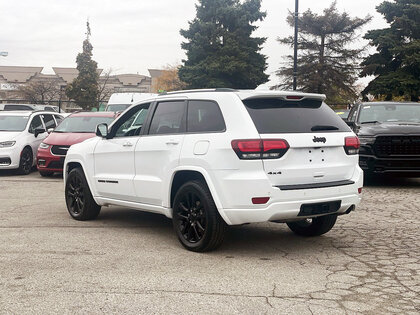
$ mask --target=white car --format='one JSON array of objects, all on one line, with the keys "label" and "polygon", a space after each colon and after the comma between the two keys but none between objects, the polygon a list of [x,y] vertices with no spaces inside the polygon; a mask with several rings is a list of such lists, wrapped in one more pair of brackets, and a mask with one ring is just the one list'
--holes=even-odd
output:
[{"label": "white car", "polygon": [[[97,127],[97,137],[72,146],[66,156],[64,171],[66,204],[70,215],[77,220],[93,219],[98,216],[101,206],[118,205],[162,214],[172,219],[175,231],[182,245],[191,251],[206,251],[216,248],[222,242],[226,226],[265,221],[284,222],[297,234],[311,236],[324,234],[334,226],[338,215],[350,213],[360,201],[364,175],[358,164],[359,140],[340,117],[323,102],[325,95],[274,91],[240,91],[220,89],[168,93],[134,105],[109,126],[102,124]],[[147,110],[142,122],[131,123]]]},{"label": "white car", "polygon": [[154,93],[132,93],[126,92],[124,93],[114,93],[110,96],[109,100],[105,109],[105,111],[122,112],[128,108],[133,104],[137,103],[140,101],[158,96]]},{"label": "white car", "polygon": [[17,169],[20,174],[29,174],[33,166],[36,165],[36,155],[40,144],[48,135],[48,129],[53,129],[63,119],[62,115],[55,112],[33,111],[5,111],[0,113],[0,170],[7,169]]}]

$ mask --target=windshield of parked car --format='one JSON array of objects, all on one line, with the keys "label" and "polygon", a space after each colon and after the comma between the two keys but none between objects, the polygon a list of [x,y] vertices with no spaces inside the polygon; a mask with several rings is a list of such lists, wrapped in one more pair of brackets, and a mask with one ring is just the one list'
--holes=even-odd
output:
[{"label": "windshield of parked car", "polygon": [[0,115],[0,131],[10,131],[14,132],[23,131],[25,128],[27,124],[28,120],[29,117],[25,116],[18,116]]},{"label": "windshield of parked car", "polygon": [[395,121],[416,122],[420,122],[420,104],[366,104],[362,105],[359,117],[359,123],[380,122],[391,122]]},{"label": "windshield of parked car", "polygon": [[109,124],[115,119],[112,117],[103,117],[81,116],[70,116],[62,121],[59,126],[57,126],[54,132],[69,133],[94,133],[98,124],[105,123]]},{"label": "windshield of parked car", "polygon": [[129,107],[131,105],[129,104],[114,104],[112,105],[108,105],[107,110],[108,111],[116,112],[123,111]]}]

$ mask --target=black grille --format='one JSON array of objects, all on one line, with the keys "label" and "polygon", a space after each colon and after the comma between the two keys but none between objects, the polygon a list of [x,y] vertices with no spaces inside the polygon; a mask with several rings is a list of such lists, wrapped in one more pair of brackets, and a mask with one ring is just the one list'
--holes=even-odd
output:
[{"label": "black grille", "polygon": [[53,161],[48,164],[47,168],[54,169],[63,169],[64,163],[64,158],[63,160],[57,161]]},{"label": "black grille", "polygon": [[51,149],[52,154],[56,155],[60,155],[64,156],[67,154],[68,148],[71,146],[60,145],[62,146],[57,145],[53,145]]},{"label": "black grille", "polygon": [[376,140],[374,145],[374,149],[377,156],[381,157],[398,156],[420,156],[420,136],[379,136]]}]

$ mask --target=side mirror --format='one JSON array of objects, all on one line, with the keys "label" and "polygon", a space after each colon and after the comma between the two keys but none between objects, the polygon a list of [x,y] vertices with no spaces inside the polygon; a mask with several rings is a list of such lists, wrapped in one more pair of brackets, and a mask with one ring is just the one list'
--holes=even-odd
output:
[{"label": "side mirror", "polygon": [[348,119],[343,119],[346,124],[351,128],[353,129],[356,125],[355,126],[355,122],[347,120]]},{"label": "side mirror", "polygon": [[51,128],[47,129],[47,131],[49,134],[53,132],[54,128]]},{"label": "side mirror", "polygon": [[34,131],[34,136],[37,137],[38,137],[38,135],[46,132],[47,131],[43,128],[36,128]]},{"label": "side mirror", "polygon": [[105,123],[101,123],[96,126],[96,136],[100,136],[99,137],[108,139],[108,125]]}]

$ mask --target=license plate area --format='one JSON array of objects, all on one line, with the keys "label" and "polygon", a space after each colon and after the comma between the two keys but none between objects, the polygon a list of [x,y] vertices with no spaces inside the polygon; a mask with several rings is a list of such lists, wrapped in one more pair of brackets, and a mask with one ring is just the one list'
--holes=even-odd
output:
[{"label": "license plate area", "polygon": [[326,214],[333,213],[339,210],[341,206],[341,200],[337,201],[325,202],[320,203],[302,204],[298,216],[309,216],[313,215]]}]

